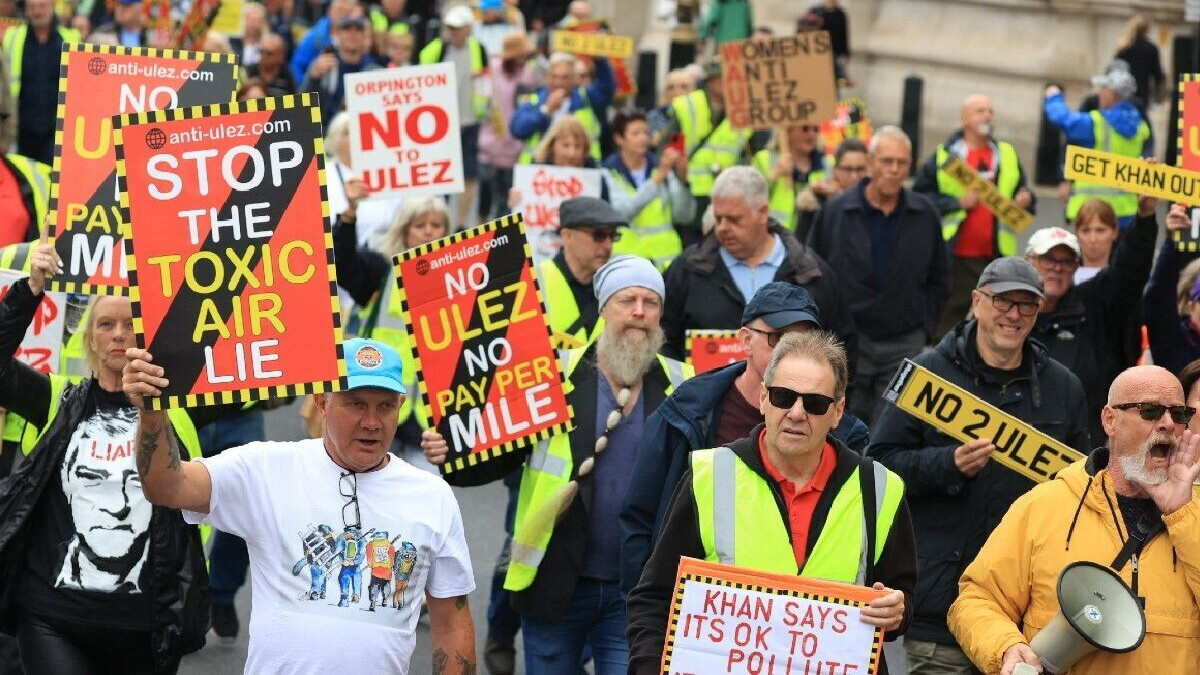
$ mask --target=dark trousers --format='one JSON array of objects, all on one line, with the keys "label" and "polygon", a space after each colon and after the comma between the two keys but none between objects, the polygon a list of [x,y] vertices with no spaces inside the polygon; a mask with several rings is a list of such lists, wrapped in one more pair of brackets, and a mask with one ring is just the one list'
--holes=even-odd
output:
[{"label": "dark trousers", "polygon": [[[18,620],[18,639],[26,675],[151,675],[155,673],[149,631],[124,630],[111,627],[102,628],[41,618],[25,613]],[[178,659],[171,667],[161,672],[174,673],[178,667]]]},{"label": "dark trousers", "polygon": [[508,195],[513,183],[513,167],[504,168],[480,163],[479,168],[478,214],[481,221],[487,222],[509,212],[508,205]]}]

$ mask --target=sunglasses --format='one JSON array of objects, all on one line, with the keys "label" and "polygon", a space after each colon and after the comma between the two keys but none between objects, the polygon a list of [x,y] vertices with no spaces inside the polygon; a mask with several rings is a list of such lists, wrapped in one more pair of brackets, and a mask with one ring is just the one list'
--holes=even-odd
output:
[{"label": "sunglasses", "polygon": [[803,400],[803,408],[806,413],[814,415],[824,415],[836,399],[819,393],[802,393],[778,386],[766,386],[769,401],[774,407],[785,410],[790,410],[795,404],[798,399]]},{"label": "sunglasses", "polygon": [[[340,476],[339,483],[339,490],[341,495],[349,501],[343,506],[342,513],[343,523],[345,527],[352,527],[361,528],[361,514],[356,492],[356,474],[352,473],[345,473]],[[353,507],[353,520],[347,519],[347,510]]]},{"label": "sunglasses", "polygon": [[1112,405],[1111,407],[1120,410],[1137,409],[1141,418],[1146,421],[1156,421],[1160,419],[1164,412],[1169,412],[1172,421],[1176,424],[1186,425],[1197,412],[1195,408],[1185,405],[1171,406],[1150,402],[1135,402]]},{"label": "sunglasses", "polygon": [[615,243],[619,242],[622,236],[621,233],[615,230],[611,230],[591,229],[591,237],[595,243],[601,243],[610,239]]},{"label": "sunglasses", "polygon": [[778,343],[784,333],[780,332],[765,331],[748,326],[746,326],[747,329],[755,333],[765,336],[768,346],[774,348]]}]

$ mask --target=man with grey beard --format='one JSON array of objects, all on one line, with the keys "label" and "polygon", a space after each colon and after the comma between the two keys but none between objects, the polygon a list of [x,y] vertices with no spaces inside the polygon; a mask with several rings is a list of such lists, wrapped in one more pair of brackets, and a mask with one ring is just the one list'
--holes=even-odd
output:
[{"label": "man with grey beard", "polygon": [[1109,442],[1017,500],[959,581],[960,592],[948,615],[949,627],[977,668],[1008,675],[1019,662],[1042,668],[1028,642],[1059,612],[1056,590],[1060,570],[1076,561],[1110,564],[1134,592],[1145,612],[1146,635],[1140,646],[1127,654],[1094,651],[1071,667],[1071,673],[1192,673],[1200,659],[1200,621],[1200,500],[1192,485],[1200,475],[1200,436],[1185,429],[1196,410],[1186,405],[1182,386],[1170,372],[1156,365],[1127,369],[1115,379],[1100,417]]},{"label": "man with grey beard", "polygon": [[[625,603],[618,586],[621,540],[618,519],[632,477],[645,420],[669,394],[691,374],[690,366],[657,354],[665,339],[660,324],[664,293],[662,276],[648,259],[619,254],[597,270],[593,284],[604,326],[594,343],[565,353],[568,400],[574,414],[574,430],[541,443],[525,462],[515,520],[511,558],[505,584],[522,619],[527,674],[578,672],[584,644],[590,645],[597,675],[625,673],[628,666]],[[509,453],[480,464],[474,472],[453,472],[448,479],[466,478],[477,484],[502,477],[524,459],[520,453]],[[437,432],[426,431],[421,446],[431,463],[444,463],[448,446]]]}]

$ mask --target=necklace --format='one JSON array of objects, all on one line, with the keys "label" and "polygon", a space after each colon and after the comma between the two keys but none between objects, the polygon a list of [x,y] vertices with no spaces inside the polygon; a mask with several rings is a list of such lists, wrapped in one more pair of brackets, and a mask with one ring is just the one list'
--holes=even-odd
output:
[{"label": "necklace", "polygon": [[592,456],[585,459],[580,465],[577,474],[581,478],[590,474],[595,464],[595,458],[607,448],[609,435],[620,423],[624,416],[624,408],[628,403],[632,393],[630,386],[623,386],[616,394],[617,407],[612,410],[606,418],[605,427],[601,434],[596,440]]}]

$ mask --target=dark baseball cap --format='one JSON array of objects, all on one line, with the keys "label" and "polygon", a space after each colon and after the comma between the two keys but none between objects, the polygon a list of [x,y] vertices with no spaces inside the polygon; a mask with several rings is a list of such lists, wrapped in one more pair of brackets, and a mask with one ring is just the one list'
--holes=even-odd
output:
[{"label": "dark baseball cap", "polygon": [[587,196],[582,196],[569,199],[561,203],[559,213],[560,228],[599,228],[628,226],[628,221],[620,216],[609,203],[599,198]]},{"label": "dark baseball cap", "polygon": [[343,28],[356,27],[365,29],[367,26],[367,22],[366,18],[360,15],[355,15],[342,18],[338,24],[338,28]]},{"label": "dark baseball cap", "polygon": [[778,330],[799,322],[808,322],[814,324],[816,328],[821,329],[821,322],[818,308],[815,300],[810,292],[804,288],[787,282],[771,282],[759,288],[744,308],[741,325],[745,326],[755,319],[761,319],[773,329]]},{"label": "dark baseball cap", "polygon": [[989,287],[992,292],[997,294],[1014,291],[1027,291],[1036,295],[1040,298],[1045,299],[1041,277],[1031,264],[1023,258],[1012,256],[997,259],[991,262],[980,275],[976,288]]}]

